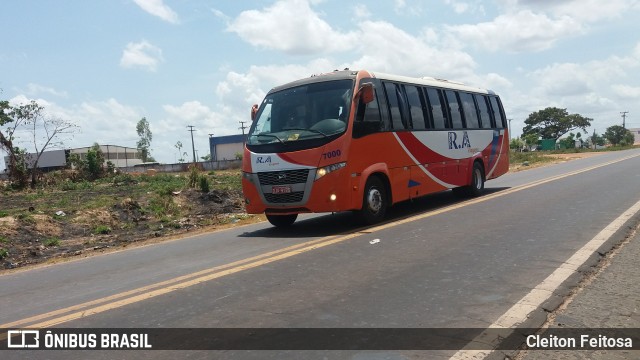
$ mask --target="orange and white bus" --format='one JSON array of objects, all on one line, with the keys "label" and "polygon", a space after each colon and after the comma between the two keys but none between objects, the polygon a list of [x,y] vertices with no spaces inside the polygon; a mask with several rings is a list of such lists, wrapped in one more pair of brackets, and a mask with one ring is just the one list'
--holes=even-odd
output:
[{"label": "orange and white bus", "polygon": [[483,190],[485,181],[508,172],[508,132],[505,115],[500,99],[493,91],[467,86],[460,83],[430,78],[414,78],[363,71],[344,70],[310,77],[273,88],[259,106],[255,104],[252,110],[252,124],[248,133],[243,159],[243,190],[247,213],[264,213],[274,226],[288,226],[294,223],[299,213],[355,211],[366,224],[382,221],[388,207],[396,203],[436,192],[451,189],[458,193],[477,197]]}]

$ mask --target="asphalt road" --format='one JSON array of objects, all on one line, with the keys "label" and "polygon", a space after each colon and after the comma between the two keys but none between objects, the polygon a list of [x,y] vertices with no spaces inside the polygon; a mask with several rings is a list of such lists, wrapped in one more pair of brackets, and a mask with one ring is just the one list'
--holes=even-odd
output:
[{"label": "asphalt road", "polygon": [[[608,225],[640,200],[640,150],[630,150],[509,174],[487,183],[487,194],[475,200],[459,200],[448,191],[394,207],[387,223],[371,228],[357,228],[350,214],[303,216],[290,230],[281,230],[262,223],[0,276],[0,328],[48,327],[99,328],[484,328],[494,323]],[[236,359],[290,358],[383,359],[448,358],[456,351],[376,351],[188,351],[178,357]],[[72,351],[19,351],[3,351],[1,358],[175,358],[177,353],[169,351]],[[579,280],[581,271],[594,264],[595,255],[527,316],[529,326],[539,326],[547,315],[543,308],[553,309]],[[610,247],[622,238],[617,233],[604,247]]]}]

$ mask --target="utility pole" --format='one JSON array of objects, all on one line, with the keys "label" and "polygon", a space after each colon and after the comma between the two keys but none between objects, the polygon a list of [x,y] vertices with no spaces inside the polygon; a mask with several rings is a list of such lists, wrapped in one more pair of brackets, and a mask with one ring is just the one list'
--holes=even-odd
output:
[{"label": "utility pole", "polygon": [[514,119],[507,119],[508,121],[508,126],[509,136],[509,140],[511,140],[511,121]]},{"label": "utility pole", "polygon": [[621,115],[623,119],[623,128],[627,129],[626,128],[626,124],[625,126],[626,120],[626,115],[628,112],[629,111],[624,111],[619,113],[621,114]]},{"label": "utility pole", "polygon": [[245,130],[247,127],[245,125],[246,121],[240,121],[238,122],[242,125],[238,128],[242,130],[243,148],[245,144]]},{"label": "utility pole", "polygon": [[195,147],[194,145],[193,132],[196,130],[192,129],[195,127],[193,126],[189,125],[186,127],[190,129],[188,130],[191,134],[192,147],[193,157],[193,162],[195,165],[196,161]]}]

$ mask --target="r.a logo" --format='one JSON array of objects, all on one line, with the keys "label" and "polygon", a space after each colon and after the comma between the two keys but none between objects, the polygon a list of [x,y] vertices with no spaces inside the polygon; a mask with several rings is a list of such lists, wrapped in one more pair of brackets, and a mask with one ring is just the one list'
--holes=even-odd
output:
[{"label": "r.a logo", "polygon": [[258,164],[271,163],[271,156],[265,156],[267,157],[259,156],[257,157],[256,158],[256,163]]},{"label": "r.a logo", "polygon": [[448,141],[449,149],[453,149],[470,148],[471,146],[468,134],[466,131],[464,131],[462,140],[461,144],[457,144],[457,133],[455,132],[448,132]]}]

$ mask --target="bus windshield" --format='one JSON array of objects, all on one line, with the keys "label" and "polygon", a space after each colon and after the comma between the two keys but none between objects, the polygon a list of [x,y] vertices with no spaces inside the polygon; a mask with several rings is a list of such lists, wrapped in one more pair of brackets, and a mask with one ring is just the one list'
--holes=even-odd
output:
[{"label": "bus windshield", "polygon": [[353,88],[353,81],[347,79],[314,83],[285,89],[267,95],[263,101],[248,135],[247,145],[285,144],[307,140],[316,140],[329,139],[346,131]]}]

